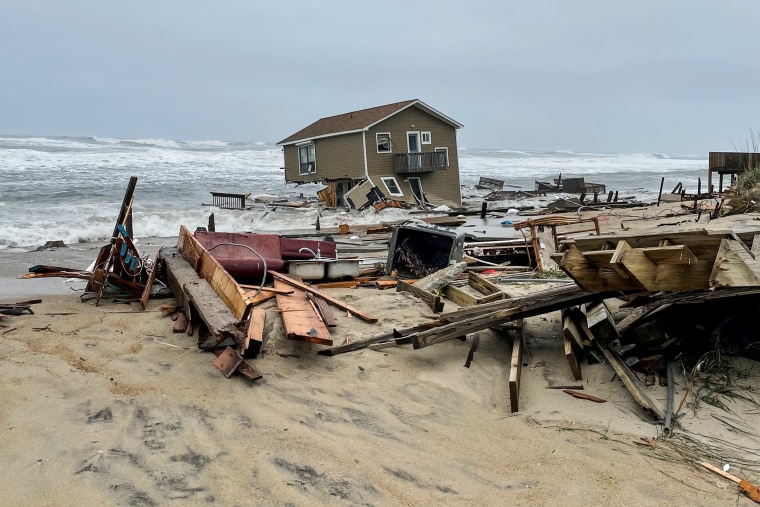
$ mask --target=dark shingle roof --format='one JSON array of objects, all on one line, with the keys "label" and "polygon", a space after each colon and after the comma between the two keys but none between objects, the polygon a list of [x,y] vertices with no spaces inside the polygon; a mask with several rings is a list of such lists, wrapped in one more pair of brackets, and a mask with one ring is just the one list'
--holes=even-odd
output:
[{"label": "dark shingle roof", "polygon": [[[277,143],[278,145],[289,144],[298,141],[342,133],[362,130],[416,103],[421,105],[426,111],[434,113],[440,116],[446,117],[425,105],[417,99],[413,99],[333,116],[322,118]],[[459,125],[452,120],[447,120]]]}]

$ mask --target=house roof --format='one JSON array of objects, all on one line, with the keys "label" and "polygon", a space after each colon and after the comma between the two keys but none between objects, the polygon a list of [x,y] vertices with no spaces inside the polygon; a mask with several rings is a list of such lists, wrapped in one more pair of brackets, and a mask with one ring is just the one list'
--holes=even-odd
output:
[{"label": "house roof", "polygon": [[322,118],[277,143],[279,145],[287,145],[319,138],[339,135],[367,130],[376,124],[410,107],[415,106],[451,125],[455,128],[461,128],[463,125],[443,114],[417,99],[399,102]]}]

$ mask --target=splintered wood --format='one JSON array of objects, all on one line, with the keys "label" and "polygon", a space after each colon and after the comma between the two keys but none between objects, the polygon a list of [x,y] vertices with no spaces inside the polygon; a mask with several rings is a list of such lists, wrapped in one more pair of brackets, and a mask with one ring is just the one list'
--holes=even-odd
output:
[{"label": "splintered wood", "polygon": [[290,286],[281,280],[275,279],[274,288],[284,290],[293,288],[293,294],[289,295],[277,294],[277,303],[282,316],[283,323],[287,337],[291,339],[324,345],[332,345],[333,343],[326,325],[316,312],[306,295],[306,291]]}]

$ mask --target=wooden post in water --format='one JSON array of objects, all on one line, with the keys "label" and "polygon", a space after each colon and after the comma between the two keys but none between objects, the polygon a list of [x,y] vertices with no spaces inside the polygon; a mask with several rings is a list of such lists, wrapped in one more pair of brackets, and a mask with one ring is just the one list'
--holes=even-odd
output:
[{"label": "wooden post in water", "polygon": [[658,196],[657,206],[659,206],[661,201],[661,199],[664,183],[664,177],[661,178],[661,183]]},{"label": "wooden post in water", "polygon": [[698,177],[698,189],[697,193],[698,195],[701,194],[701,177]]},{"label": "wooden post in water", "polygon": [[209,215],[208,224],[208,231],[211,232],[215,232],[215,218],[213,213]]},{"label": "wooden post in water", "polygon": [[483,202],[481,208],[480,218],[483,219],[485,219],[487,210],[487,203],[485,202]]}]

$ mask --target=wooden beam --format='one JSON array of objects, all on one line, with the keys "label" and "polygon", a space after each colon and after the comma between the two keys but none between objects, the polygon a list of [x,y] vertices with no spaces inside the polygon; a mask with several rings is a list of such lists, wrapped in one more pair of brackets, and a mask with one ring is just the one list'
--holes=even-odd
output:
[{"label": "wooden beam", "polygon": [[510,366],[509,382],[510,402],[510,409],[512,413],[519,411],[519,398],[521,374],[523,346],[523,339],[522,326],[519,325],[514,338]]},{"label": "wooden beam", "polygon": [[247,335],[244,345],[244,349],[248,355],[255,357],[260,351],[263,343],[265,322],[266,318],[266,311],[261,308],[254,308],[251,312],[251,316],[248,325]]},{"label": "wooden beam", "polygon": [[218,344],[229,338],[233,339],[240,347],[244,347],[246,335],[241,331],[239,321],[227,306],[219,297],[207,281],[203,279],[186,282],[183,286],[183,291],[201,318],[215,338]]},{"label": "wooden beam", "polygon": [[[651,415],[657,419],[664,419],[664,411],[649,395],[645,388],[623,360],[613,351],[602,345],[599,347],[610,365],[623,382],[635,401]],[[595,341],[595,337],[583,321],[580,326],[581,330],[590,341]]]},{"label": "wooden beam", "polygon": [[163,260],[166,270],[167,282],[178,304],[184,311],[187,318],[191,318],[190,302],[183,288],[184,284],[193,281],[199,280],[200,278],[190,263],[181,255],[176,247],[162,247],[159,251],[157,258]]},{"label": "wooden beam", "polygon": [[577,359],[573,350],[572,343],[572,339],[566,335],[562,338],[564,338],[564,348],[565,356],[567,360],[574,378],[577,381],[582,381],[583,378],[580,365]]},{"label": "wooden beam", "polygon": [[468,274],[468,285],[479,292],[485,295],[489,295],[496,294],[500,295],[500,299],[505,299],[513,297],[500,287],[489,280],[485,277],[475,272],[470,271]]},{"label": "wooden beam", "polygon": [[578,349],[583,350],[584,347],[582,334],[576,323],[576,321],[570,311],[564,309],[562,312],[563,335],[573,343],[574,343]]},{"label": "wooden beam", "polygon": [[698,259],[691,251],[687,245],[673,245],[671,246],[649,247],[641,249],[649,259],[658,264],[681,264],[690,265],[698,263]]},{"label": "wooden beam", "polygon": [[149,299],[151,294],[152,286],[155,280],[156,274],[159,267],[158,263],[161,262],[157,258],[150,269],[150,273],[141,298],[141,309],[145,310]]},{"label": "wooden beam", "polygon": [[[238,364],[236,371],[249,380],[254,381],[263,378],[263,375],[244,361],[243,361]],[[219,356],[223,353],[223,350],[215,349],[211,351],[216,355]]]},{"label": "wooden beam", "polygon": [[[307,342],[331,346],[333,341],[325,324],[316,313],[303,290],[297,289],[294,294],[288,296],[280,294],[276,295],[278,307],[280,309],[287,338]],[[274,279],[275,288],[287,288],[288,284],[278,279]]]},{"label": "wooden beam", "polygon": [[435,313],[439,313],[443,311],[444,304],[440,295],[421,289],[418,287],[403,280],[397,280],[396,292],[406,292],[414,295],[418,297]]},{"label": "wooden beam", "polygon": [[507,309],[468,319],[457,322],[453,322],[427,331],[420,332],[415,335],[410,337],[415,350],[481,330],[501,324],[508,321],[515,320],[522,313],[524,309],[519,307]]},{"label": "wooden beam", "polygon": [[737,240],[723,239],[720,245],[710,277],[710,285],[714,288],[737,287],[748,287],[760,285],[760,259],[754,258]]},{"label": "wooden beam", "polygon": [[337,326],[337,322],[327,302],[322,298],[311,293],[306,292],[307,297],[315,306],[324,323],[329,327],[333,327]]},{"label": "wooden beam", "polygon": [[450,284],[445,286],[443,290],[446,297],[451,301],[461,307],[473,306],[473,305],[477,304],[477,298],[453,285]]},{"label": "wooden beam", "polygon": [[198,274],[210,284],[213,289],[230,309],[237,319],[242,319],[248,310],[249,304],[243,296],[244,292],[234,279],[219,263],[195,238],[184,225],[181,225],[177,248],[182,255],[195,269]]},{"label": "wooden beam", "polygon": [[377,322],[377,318],[364,313],[353,307],[337,299],[327,295],[315,289],[293,279],[283,274],[275,272],[271,270],[267,272],[276,280],[278,280],[298,289],[306,291],[321,297],[331,304],[349,312],[350,313],[368,322],[372,323]]},{"label": "wooden beam", "polygon": [[607,265],[600,266],[595,264],[584,255],[582,250],[572,244],[560,261],[559,267],[575,280],[577,284],[586,290],[594,292],[601,291],[628,290],[636,290],[641,288],[634,280],[624,278],[614,267]]},{"label": "wooden beam", "polygon": [[657,263],[649,255],[657,250],[668,249],[673,247],[659,247],[655,249],[643,248],[631,248],[626,250],[616,259],[616,263],[620,266],[645,289],[650,292],[667,291],[683,291],[704,289],[709,288],[709,280],[713,262],[697,261],[691,264]]}]

